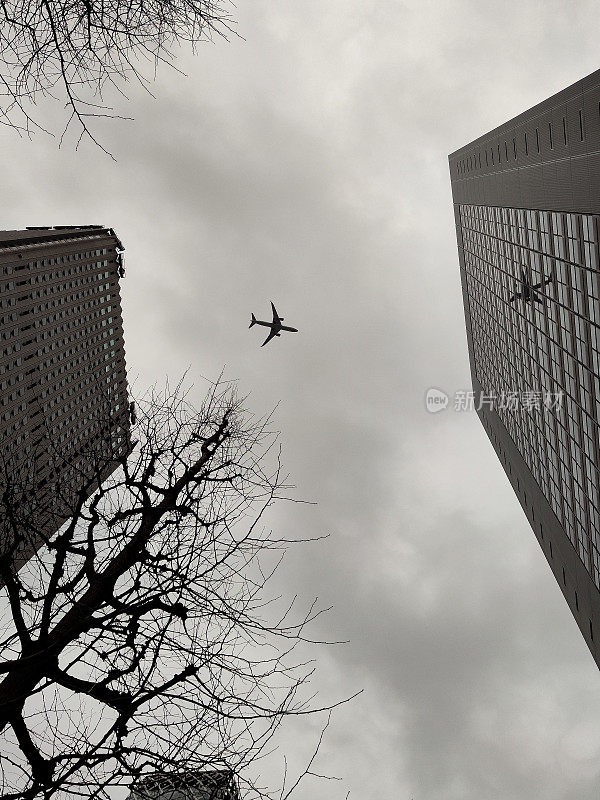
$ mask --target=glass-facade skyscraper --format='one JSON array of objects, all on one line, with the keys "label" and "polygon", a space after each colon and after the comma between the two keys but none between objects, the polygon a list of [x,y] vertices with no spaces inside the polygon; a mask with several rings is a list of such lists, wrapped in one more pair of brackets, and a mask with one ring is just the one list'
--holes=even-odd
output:
[{"label": "glass-facade skyscraper", "polygon": [[457,151],[449,156],[468,345],[476,408],[592,654],[600,667],[600,74],[599,70]]}]

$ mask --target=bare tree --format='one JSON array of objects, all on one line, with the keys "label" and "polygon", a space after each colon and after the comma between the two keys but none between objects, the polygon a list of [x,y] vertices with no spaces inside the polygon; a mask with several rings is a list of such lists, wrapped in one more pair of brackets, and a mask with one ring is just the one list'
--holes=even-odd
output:
[{"label": "bare tree", "polygon": [[0,121],[28,135],[42,127],[33,117],[34,107],[40,99],[50,97],[63,102],[67,111],[65,132],[73,122],[78,124],[80,133],[77,145],[85,134],[99,144],[90,128],[90,119],[100,116],[116,116],[103,100],[105,89],[112,87],[122,94],[124,83],[134,80],[147,87],[149,83],[148,72],[154,72],[160,63],[174,64],[174,52],[179,45],[188,44],[194,49],[202,40],[209,39],[215,34],[226,38],[232,30],[232,21],[226,9],[226,3],[217,0],[87,0],[0,0],[2,15],[0,23],[0,95],[3,99],[0,111]]},{"label": "bare tree", "polygon": [[[292,621],[293,602],[286,607],[265,595],[265,586],[288,543],[275,537],[262,522],[267,507],[287,493],[276,438],[267,431],[268,420],[250,421],[232,389],[216,383],[198,412],[191,408],[179,386],[174,392],[152,393],[142,402],[134,434],[139,441],[109,478],[103,479],[112,456],[97,449],[74,501],[71,483],[59,483],[43,499],[24,491],[29,475],[12,472],[9,459],[2,462],[0,520],[4,550],[0,563],[6,610],[0,629],[0,782],[3,798],[109,797],[109,791],[151,773],[209,768],[241,771],[264,753],[284,717],[316,710],[305,689],[315,667],[292,652],[305,638],[306,625],[320,613],[313,605]],[[52,537],[36,521],[56,512],[63,519],[67,503],[72,518]],[[14,567],[14,555],[34,542],[37,551],[18,571]],[[258,788],[252,796],[269,796]]]}]

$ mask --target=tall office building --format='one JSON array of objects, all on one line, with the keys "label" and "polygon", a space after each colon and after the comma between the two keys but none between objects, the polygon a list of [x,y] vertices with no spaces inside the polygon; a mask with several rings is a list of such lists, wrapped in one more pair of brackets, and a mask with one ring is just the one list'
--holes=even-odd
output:
[{"label": "tall office building", "polygon": [[197,770],[183,773],[155,773],[146,777],[138,782],[131,792],[129,800],[241,800],[234,774],[228,770]]},{"label": "tall office building", "polygon": [[[102,465],[102,480],[116,468],[118,458],[129,448],[129,418],[119,286],[119,279],[124,273],[122,244],[111,229],[100,226],[32,228],[22,231],[0,231],[0,482],[14,482],[18,498],[15,511],[28,517],[45,536],[54,532],[68,517],[68,509],[76,494],[98,465]],[[14,547],[14,530],[7,505],[3,504],[0,513],[0,548],[4,552]],[[19,546],[14,555],[20,566],[41,543],[33,536]]]},{"label": "tall office building", "polygon": [[600,70],[449,155],[449,159],[469,353],[476,407],[486,430],[596,663],[600,666],[600,284],[599,260],[600,186]]}]

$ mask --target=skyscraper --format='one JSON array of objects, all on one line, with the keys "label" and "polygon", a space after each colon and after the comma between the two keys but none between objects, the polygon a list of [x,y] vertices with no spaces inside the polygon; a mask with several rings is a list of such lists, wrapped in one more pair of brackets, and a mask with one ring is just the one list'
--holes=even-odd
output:
[{"label": "skyscraper", "polygon": [[[0,232],[0,456],[2,460],[0,482],[23,480],[18,511],[28,510],[36,515],[35,526],[49,536],[67,517],[65,510],[98,464],[103,464],[102,480],[116,468],[117,460],[129,449],[129,418],[119,286],[119,279],[123,274],[123,247],[112,229],[101,226],[42,228]],[[15,544],[8,505],[4,504],[0,516],[0,546],[4,552]],[[14,555],[20,565],[30,556],[40,542],[31,537]]]},{"label": "skyscraper", "polygon": [[600,666],[600,281],[599,264],[600,182],[600,74],[599,70],[469,144],[449,156],[468,345],[476,409],[596,663]]},{"label": "skyscraper", "polygon": [[180,773],[156,773],[149,775],[138,782],[131,792],[129,800],[241,800],[234,774],[228,770],[195,770],[190,772]]}]

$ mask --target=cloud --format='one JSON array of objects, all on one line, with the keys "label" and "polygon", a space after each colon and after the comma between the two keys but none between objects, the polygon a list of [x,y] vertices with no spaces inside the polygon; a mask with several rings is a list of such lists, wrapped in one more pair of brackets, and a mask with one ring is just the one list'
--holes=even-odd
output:
[{"label": "cloud", "polygon": [[[258,2],[238,10],[240,39],[208,45],[179,61],[188,78],[161,69],[153,98],[132,86],[129,112],[137,121],[104,128],[116,165],[87,145],[76,155],[38,137],[33,145],[0,132],[5,166],[6,227],[69,222],[101,222],[115,227],[128,249],[123,296],[128,363],[140,386],[190,367],[200,396],[203,376],[215,377],[224,365],[259,414],[281,401],[275,418],[284,442],[284,457],[302,497],[319,501],[317,508],[292,505],[273,511],[272,523],[291,535],[333,534],[290,555],[279,588],[336,606],[316,632],[351,643],[318,653],[322,667],[315,684],[327,697],[366,687],[362,698],[337,712],[324,746],[324,760],[344,783],[311,784],[305,796],[374,799],[383,796],[420,800],[590,800],[597,796],[597,720],[600,716],[597,671],[478,421],[466,412],[425,413],[424,392],[432,385],[450,393],[470,387],[446,154],[597,68],[597,5],[477,0],[385,4]],[[260,348],[260,337],[247,330],[250,313],[268,315],[270,299],[299,332]],[[301,721],[283,736],[292,753],[309,753],[316,727]]]}]

